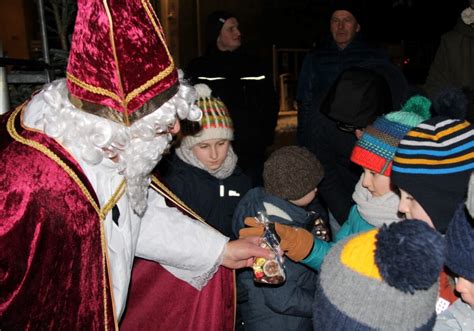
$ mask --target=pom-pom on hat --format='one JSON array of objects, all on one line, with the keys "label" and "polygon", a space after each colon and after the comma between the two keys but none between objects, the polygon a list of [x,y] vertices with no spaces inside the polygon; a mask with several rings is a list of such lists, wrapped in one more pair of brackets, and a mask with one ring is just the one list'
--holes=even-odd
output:
[{"label": "pom-pom on hat", "polygon": [[205,84],[198,84],[194,85],[197,95],[196,105],[202,110],[202,117],[200,123],[201,130],[196,134],[183,137],[180,146],[190,148],[203,141],[211,139],[220,139],[233,140],[233,124],[229,113],[224,103],[220,99],[213,97],[211,89]]},{"label": "pom-pom on hat", "polygon": [[449,226],[446,234],[447,248],[447,255],[446,264],[449,269],[456,274],[474,283],[474,229],[473,220],[466,213],[464,206],[462,204],[456,211],[452,221]]},{"label": "pom-pom on hat", "polygon": [[78,0],[78,10],[66,74],[71,103],[78,108],[95,115],[103,117],[128,126],[137,120],[153,112],[177,93],[179,85],[177,69],[167,47],[161,26],[149,2],[137,0],[120,1]]},{"label": "pom-pom on hat", "polygon": [[304,147],[294,146],[286,146],[278,149],[272,153],[264,164],[263,176],[264,188],[267,193],[281,198],[287,200],[297,200],[303,197],[311,191],[315,189],[322,179],[324,175],[324,171],[322,166],[316,156]]},{"label": "pom-pom on hat", "polygon": [[431,330],[435,322],[436,316],[435,308],[438,295],[438,277],[443,265],[445,252],[445,243],[442,236],[423,222],[415,220],[406,220],[350,237],[338,243],[329,253],[322,264],[318,288],[314,302],[314,315],[313,322],[315,330]]},{"label": "pom-pom on hat", "polygon": [[414,96],[407,101],[400,111],[390,113],[384,116],[377,118],[375,122],[366,128],[361,138],[357,142],[352,152],[351,161],[361,166],[386,176],[390,176],[393,158],[399,142],[409,130],[430,117],[430,109],[431,103],[427,98],[420,96]]},{"label": "pom-pom on hat", "polygon": [[414,197],[426,212],[437,230],[444,234],[458,206],[466,197],[469,177],[474,167],[474,131],[472,125],[465,120],[453,119],[442,116],[437,116],[420,124],[408,132],[400,142],[393,160],[391,179],[394,184]]}]

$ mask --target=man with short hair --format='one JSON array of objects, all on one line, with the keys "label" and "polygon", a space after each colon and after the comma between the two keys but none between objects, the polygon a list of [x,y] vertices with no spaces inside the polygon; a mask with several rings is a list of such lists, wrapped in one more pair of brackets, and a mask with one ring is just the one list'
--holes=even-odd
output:
[{"label": "man with short hair", "polygon": [[[350,164],[349,156],[355,141],[354,134],[342,132],[336,128],[335,122],[320,112],[321,105],[328,91],[342,71],[351,67],[364,67],[381,73],[390,85],[393,98],[393,105],[401,105],[401,99],[406,89],[406,81],[399,69],[392,64],[383,50],[371,46],[362,40],[360,35],[361,27],[361,14],[355,1],[345,0],[335,0],[331,8],[330,28],[331,38],[306,56],[299,78],[297,95],[298,107],[298,119],[297,134],[298,144],[306,147],[316,155],[325,168],[326,178],[321,184],[319,197],[327,206],[333,217],[341,224],[346,221],[350,208],[353,204],[351,196],[360,171],[348,168],[346,164]],[[343,152],[332,145],[337,141],[341,141],[345,147]],[[324,132],[331,131],[331,136],[321,139],[320,135]],[[343,182],[346,176],[353,179],[349,181]],[[346,169],[343,174],[339,173],[339,168]],[[346,127],[355,124],[345,122]],[[330,145],[323,145],[328,139]],[[328,125],[332,128],[326,130]]]}]

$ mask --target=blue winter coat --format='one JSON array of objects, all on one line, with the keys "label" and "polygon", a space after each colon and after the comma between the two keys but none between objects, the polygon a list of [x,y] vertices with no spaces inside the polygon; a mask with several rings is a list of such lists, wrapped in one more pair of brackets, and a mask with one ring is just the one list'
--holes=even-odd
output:
[{"label": "blue winter coat", "polygon": [[[245,330],[312,330],[312,306],[317,280],[317,273],[304,265],[285,258],[286,275],[287,279],[282,285],[276,286],[256,284],[253,280],[253,273],[251,269],[247,269],[239,273],[237,282],[238,304]],[[240,202],[235,211],[233,222],[234,233],[238,236],[238,231],[245,226],[244,219],[248,216],[256,216],[258,211],[266,210],[271,221],[280,223],[309,228],[314,221],[314,217],[305,210],[275,196],[267,195],[260,186],[249,191]]]}]

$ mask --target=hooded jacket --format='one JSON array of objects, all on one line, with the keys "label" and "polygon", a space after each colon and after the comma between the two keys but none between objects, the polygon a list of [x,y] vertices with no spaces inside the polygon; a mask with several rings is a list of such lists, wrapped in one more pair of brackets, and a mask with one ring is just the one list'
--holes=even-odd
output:
[{"label": "hooded jacket", "polygon": [[[246,330],[312,330],[312,306],[314,294],[316,289],[317,273],[302,264],[293,262],[289,259],[285,259],[286,280],[282,285],[276,286],[257,285],[253,280],[253,271],[248,269],[241,271],[238,276],[237,287],[238,304]],[[315,217],[302,208],[294,205],[287,201],[271,195],[266,194],[262,187],[258,187],[249,191],[241,201],[236,209],[233,220],[234,235],[238,235],[238,231],[245,226],[244,219],[248,216],[256,216],[258,211],[266,211],[270,221],[301,227],[310,228]]]}]

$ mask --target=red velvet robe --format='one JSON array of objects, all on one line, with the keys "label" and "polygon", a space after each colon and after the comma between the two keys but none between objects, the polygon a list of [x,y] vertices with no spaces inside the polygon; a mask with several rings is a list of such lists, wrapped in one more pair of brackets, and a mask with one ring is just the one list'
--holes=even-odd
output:
[{"label": "red velvet robe", "polygon": [[[203,289],[199,291],[185,282],[175,277],[159,264],[139,258],[135,258],[127,304],[120,326],[121,331],[150,330],[158,330],[169,331],[173,330],[216,331],[233,330],[235,321],[235,281],[234,272],[224,267],[220,267],[218,271]],[[176,207],[190,216],[182,202],[165,188],[160,191],[165,198],[168,205]]]},{"label": "red velvet robe", "polygon": [[23,128],[20,122],[22,105],[17,110],[0,117],[0,330],[52,329],[83,330],[115,329],[116,325],[107,270],[107,248],[99,214],[98,201],[93,189],[74,158],[54,140],[41,133]]}]

